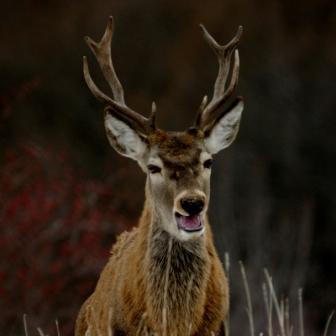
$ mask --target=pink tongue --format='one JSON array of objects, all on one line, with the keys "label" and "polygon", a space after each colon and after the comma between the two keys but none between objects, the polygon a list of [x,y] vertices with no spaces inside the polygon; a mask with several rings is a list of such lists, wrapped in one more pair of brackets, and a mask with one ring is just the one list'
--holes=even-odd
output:
[{"label": "pink tongue", "polygon": [[202,225],[200,216],[198,215],[193,215],[189,216],[178,216],[177,219],[178,226],[183,229],[189,231],[200,229]]}]

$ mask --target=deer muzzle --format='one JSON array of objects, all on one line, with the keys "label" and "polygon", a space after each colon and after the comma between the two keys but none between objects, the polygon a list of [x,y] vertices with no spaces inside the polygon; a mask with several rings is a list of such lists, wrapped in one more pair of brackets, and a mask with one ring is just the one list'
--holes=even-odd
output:
[{"label": "deer muzzle", "polygon": [[207,205],[207,200],[206,196],[203,192],[196,190],[198,191],[185,191],[181,193],[176,197],[175,201],[174,212],[178,228],[179,229],[184,231],[189,232],[201,231],[204,226],[204,215]]}]

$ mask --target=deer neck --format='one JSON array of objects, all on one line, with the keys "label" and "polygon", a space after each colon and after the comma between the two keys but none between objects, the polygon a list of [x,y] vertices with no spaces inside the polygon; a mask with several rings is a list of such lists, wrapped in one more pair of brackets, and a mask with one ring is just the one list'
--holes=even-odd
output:
[{"label": "deer neck", "polygon": [[[151,303],[148,309],[152,310],[152,314],[157,317],[156,322],[160,325],[165,325],[169,335],[177,335],[174,330],[179,330],[179,334],[187,334],[190,326],[186,324],[196,313],[203,314],[194,309],[195,306],[201,307],[200,303],[206,299],[204,295],[210,270],[210,261],[205,237],[188,241],[181,241],[174,237],[160,227],[160,220],[148,201],[146,201],[141,224],[146,226],[146,232],[147,236],[146,243],[147,249],[145,265],[147,280],[147,295]],[[175,325],[170,325],[170,321],[174,321]]]}]

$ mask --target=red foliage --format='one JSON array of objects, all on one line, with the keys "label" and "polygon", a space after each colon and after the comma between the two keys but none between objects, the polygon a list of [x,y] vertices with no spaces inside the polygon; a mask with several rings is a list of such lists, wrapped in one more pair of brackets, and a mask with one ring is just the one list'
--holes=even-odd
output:
[{"label": "red foliage", "polygon": [[41,78],[36,77],[22,83],[17,87],[10,89],[7,93],[0,92],[0,127],[4,121],[10,117],[13,111],[13,106],[16,102],[25,100],[24,99],[28,96],[37,88],[40,86]]},{"label": "red foliage", "polygon": [[7,330],[21,320],[22,313],[27,313],[31,324],[42,326],[46,332],[57,318],[62,326],[62,335],[72,334],[72,325],[80,305],[92,290],[98,275],[108,256],[111,244],[116,234],[132,224],[120,216],[112,187],[99,181],[81,178],[66,154],[59,155],[51,151],[46,151],[33,144],[7,151],[2,158],[0,180],[0,246],[1,250],[0,269],[0,291],[1,331]]}]

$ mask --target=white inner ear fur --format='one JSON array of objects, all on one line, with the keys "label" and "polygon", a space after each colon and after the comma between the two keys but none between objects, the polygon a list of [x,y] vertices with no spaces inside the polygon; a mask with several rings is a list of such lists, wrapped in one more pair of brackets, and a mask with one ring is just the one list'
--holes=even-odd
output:
[{"label": "white inner ear fur", "polygon": [[111,115],[107,113],[105,116],[105,127],[107,135],[109,142],[114,149],[119,153],[124,156],[129,157],[139,162],[140,165],[143,169],[143,162],[145,154],[147,151],[147,145],[134,130],[125,123],[119,120]]},{"label": "white inner ear fur", "polygon": [[243,103],[241,100],[233,109],[222,117],[215,125],[212,129],[209,135],[205,140],[205,145],[209,153],[213,154],[217,153],[221,150],[228,147],[234,140],[238,132],[241,116],[243,109]]}]

